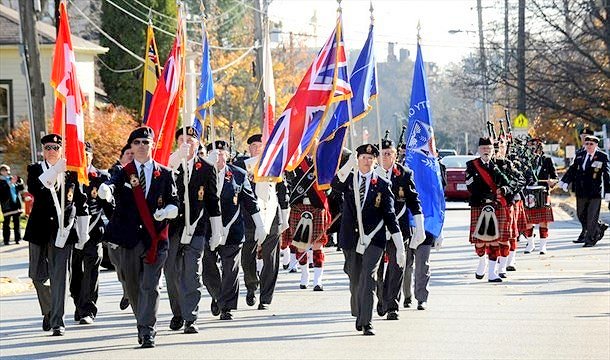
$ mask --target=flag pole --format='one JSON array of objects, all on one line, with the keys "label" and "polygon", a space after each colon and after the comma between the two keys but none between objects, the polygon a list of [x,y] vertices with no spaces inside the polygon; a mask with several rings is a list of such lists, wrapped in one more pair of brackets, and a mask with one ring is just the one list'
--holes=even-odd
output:
[{"label": "flag pole", "polygon": [[[189,187],[188,188],[189,178],[188,173],[189,171],[187,158],[189,154],[184,154],[181,160],[183,171],[183,183],[185,191],[184,192],[185,216],[185,230],[187,237],[191,236],[190,210],[190,206]],[[186,117],[183,117],[182,125],[182,129],[183,141],[186,142],[187,140],[186,123]],[[182,13],[183,9],[180,1],[179,5],[180,19],[184,18]],[[186,46],[186,39],[187,33],[185,28],[185,32],[184,37]],[[185,46],[184,55],[186,58],[186,48]],[[203,18],[202,20],[202,27],[203,25]],[[184,87],[184,83],[181,85]]]},{"label": "flag pole", "polygon": [[[375,96],[376,110],[376,121],[378,138],[379,150],[381,153],[382,141],[381,128],[380,111],[380,107],[378,94]],[[373,16],[374,9],[372,4],[372,0],[371,0],[369,9],[370,13],[370,27],[373,28],[374,24],[374,14]],[[377,92],[379,91],[378,83],[377,70],[377,63],[375,59],[374,64],[375,84],[375,88]],[[374,39],[372,41],[374,44]],[[374,37],[374,32],[373,35]]]}]

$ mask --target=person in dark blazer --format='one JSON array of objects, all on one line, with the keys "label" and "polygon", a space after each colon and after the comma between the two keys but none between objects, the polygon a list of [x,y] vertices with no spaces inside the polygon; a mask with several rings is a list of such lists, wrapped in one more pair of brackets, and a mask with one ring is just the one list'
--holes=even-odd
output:
[{"label": "person in dark blazer", "polygon": [[[87,228],[78,227],[76,223],[88,223],[87,196],[82,192],[78,183],[76,173],[66,171],[66,161],[62,156],[62,137],[56,134],[48,134],[41,138],[43,149],[43,161],[29,165],[27,183],[29,191],[35,199],[25,231],[24,240],[29,242],[29,276],[32,280],[37,293],[43,316],[43,331],[53,330],[52,336],[63,336],[65,332],[65,325],[63,320],[69,263],[75,238],[67,239],[72,228],[77,227],[79,241],[83,241],[88,237]],[[65,190],[63,220],[60,225],[61,209],[61,186],[64,182]]]},{"label": "person in dark blazer", "polygon": [[5,246],[9,244],[10,236],[10,224],[13,223],[14,239],[15,243],[18,245],[21,239],[20,224],[20,217],[23,211],[19,193],[24,190],[24,183],[23,179],[17,176],[11,176],[11,170],[9,166],[3,163],[0,167],[0,197],[1,209],[4,217],[3,226],[3,238]]},{"label": "person in dark blazer", "polygon": [[[584,247],[593,247],[600,240],[598,223],[602,196],[605,200],[610,201],[610,167],[608,163],[608,156],[603,152],[598,149],[599,138],[589,134],[585,139],[584,144],[587,151],[578,153],[574,161],[562,178],[558,185],[567,192],[571,183],[572,189],[576,193],[577,207],[577,214],[582,228],[579,237],[574,243],[584,243]],[[602,185],[604,194],[602,194]]]},{"label": "person in dark blazer", "polygon": [[[164,269],[170,306],[173,316],[170,322],[170,330],[180,330],[184,325],[184,333],[190,334],[199,332],[197,321],[202,288],[201,274],[199,270],[202,264],[203,247],[209,233],[212,237],[220,238],[222,223],[218,196],[216,191],[217,187],[216,171],[213,165],[197,155],[200,144],[200,135],[196,128],[188,126],[177,130],[175,136],[179,149],[171,155],[169,162],[173,169],[180,203],[179,216],[170,223],[169,233],[170,237],[168,258],[165,264]],[[189,227],[186,226],[186,196],[188,192],[189,208]],[[184,171],[184,164],[188,172]],[[187,183],[185,187],[185,175]]]},{"label": "person in dark blazer", "polygon": [[[222,223],[222,237],[219,242],[213,237],[205,245],[203,257],[203,282],[212,298],[211,309],[213,315],[220,315],[220,320],[232,320],[232,310],[236,309],[239,292],[239,282],[238,278],[241,248],[245,238],[245,230],[243,217],[240,210],[242,206],[252,218],[256,226],[255,238],[258,243],[262,243],[267,235],[264,228],[258,205],[246,172],[240,168],[228,163],[228,145],[225,141],[219,140],[213,144],[208,144],[207,151],[217,158],[215,165],[217,172],[217,194],[220,200]],[[217,261],[220,257],[222,273],[218,267]]]},{"label": "person in dark blazer", "polygon": [[159,281],[163,265],[167,257],[168,247],[168,221],[178,216],[178,196],[171,169],[161,165],[152,159],[154,131],[146,126],[135,129],[130,135],[128,141],[134,152],[134,160],[122,167],[121,171],[116,172],[108,182],[100,186],[97,196],[107,201],[115,201],[115,209],[108,225],[111,237],[109,241],[122,247],[121,269],[126,285],[129,301],[137,321],[138,340],[143,348],[155,347],[156,324],[159,301]]},{"label": "person in dark blazer", "polygon": [[[387,239],[385,229],[387,229],[396,248],[396,262],[399,268],[404,268],[406,261],[405,249],[402,236],[394,208],[394,198],[391,188],[391,184],[385,178],[378,175],[373,169],[374,163],[379,154],[378,148],[371,144],[363,144],[356,149],[357,159],[352,156],[348,162],[339,170],[331,185],[333,191],[343,195],[342,219],[338,237],[339,246],[342,248],[345,258],[344,270],[349,277],[351,298],[351,310],[352,316],[356,317],[356,331],[362,331],[364,335],[375,335],[372,323],[373,304],[375,293],[376,281],[375,277],[386,246]],[[357,160],[357,165],[357,170],[352,171]]]}]

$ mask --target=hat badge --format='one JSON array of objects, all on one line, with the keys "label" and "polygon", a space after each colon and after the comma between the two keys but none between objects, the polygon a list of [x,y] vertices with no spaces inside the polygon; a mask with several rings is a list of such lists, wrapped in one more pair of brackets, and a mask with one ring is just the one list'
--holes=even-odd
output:
[{"label": "hat badge", "polygon": [[53,139],[54,142],[57,142],[58,140],[57,136],[54,136]]},{"label": "hat badge", "polygon": [[372,146],[370,145],[368,145],[366,149],[367,154],[368,153],[372,153]]}]

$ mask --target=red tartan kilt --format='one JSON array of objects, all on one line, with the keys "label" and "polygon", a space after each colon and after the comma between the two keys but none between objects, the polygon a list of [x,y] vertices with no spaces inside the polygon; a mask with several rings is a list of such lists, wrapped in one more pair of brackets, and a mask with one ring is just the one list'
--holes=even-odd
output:
[{"label": "red tartan kilt", "polygon": [[288,229],[284,231],[281,236],[281,243],[280,248],[283,250],[287,248],[292,244],[292,240],[289,229]]},{"label": "red tartan kilt", "polygon": [[500,244],[508,245],[512,231],[511,228],[510,207],[505,207],[495,206],[496,209],[495,214],[498,221],[499,231],[499,238],[492,241],[484,241],[473,237],[478,220],[483,206],[472,206],[471,209],[470,234],[469,241],[476,246],[480,246],[484,244],[492,246],[497,246]]},{"label": "red tartan kilt", "polygon": [[294,241],[294,235],[296,232],[297,226],[301,218],[302,213],[307,211],[311,213],[313,218],[312,221],[313,225],[313,229],[311,237],[311,241],[317,240],[323,247],[328,242],[328,238],[326,234],[326,229],[328,225],[328,221],[325,209],[318,209],[311,205],[297,204],[291,207],[289,223],[290,227],[289,229],[291,242],[294,246],[301,250],[309,248],[310,243]]},{"label": "red tartan kilt", "polygon": [[523,204],[523,200],[518,200],[515,205],[517,216],[517,223],[518,233],[524,233],[527,228],[528,220]]},{"label": "red tartan kilt", "polygon": [[554,221],[553,211],[551,206],[546,207],[531,209],[525,209],[526,216],[529,224],[536,224],[552,222]]}]

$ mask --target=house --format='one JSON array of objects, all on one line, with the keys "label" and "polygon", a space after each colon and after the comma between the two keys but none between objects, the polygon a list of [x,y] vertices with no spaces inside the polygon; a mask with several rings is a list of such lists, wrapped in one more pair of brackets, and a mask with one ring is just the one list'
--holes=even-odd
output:
[{"label": "house", "polygon": [[[20,36],[20,21],[19,12],[0,4],[0,138],[6,136],[20,120],[28,118],[28,98],[23,58],[20,52],[21,41]],[[95,57],[108,51],[108,48],[102,47],[87,40],[73,35],[72,42],[76,59],[77,75],[82,91],[86,98],[88,115],[93,116],[95,94]],[[38,21],[36,27],[39,38],[40,61],[45,95],[44,100],[46,117],[51,118],[53,114],[55,99],[50,82],[53,52],[56,38],[56,29],[51,25]]]}]

